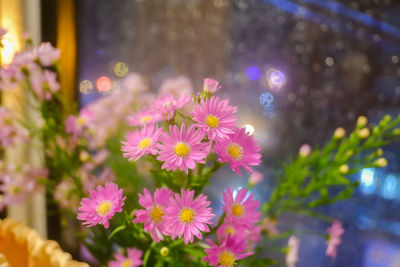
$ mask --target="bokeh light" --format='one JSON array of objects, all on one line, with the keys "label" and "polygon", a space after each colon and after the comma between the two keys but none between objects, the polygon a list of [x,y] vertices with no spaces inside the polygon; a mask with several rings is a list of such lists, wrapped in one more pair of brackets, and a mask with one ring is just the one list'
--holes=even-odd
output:
[{"label": "bokeh light", "polygon": [[271,89],[279,89],[283,87],[286,83],[286,78],[284,74],[280,71],[272,68],[267,71],[266,76],[267,81],[268,85]]},{"label": "bokeh light", "polygon": [[373,193],[376,187],[375,182],[376,177],[375,176],[375,169],[373,168],[366,168],[361,171],[360,178],[360,186],[362,191],[367,194]]},{"label": "bokeh light", "polygon": [[98,91],[102,93],[109,91],[112,87],[112,82],[110,78],[106,76],[102,76],[97,79],[96,84]]},{"label": "bokeh light", "polygon": [[13,36],[9,35],[11,34],[6,34],[6,37],[3,38],[1,42],[1,57],[4,64],[8,64],[11,63],[16,52],[16,48],[13,40],[12,39]]},{"label": "bokeh light", "polygon": [[123,62],[117,62],[114,66],[113,70],[115,75],[122,78],[123,77],[129,72],[129,69],[127,65]]},{"label": "bokeh light", "polygon": [[246,133],[250,135],[253,135],[255,131],[255,129],[253,125],[249,124],[245,124],[241,127],[244,128]]},{"label": "bokeh light", "polygon": [[274,99],[273,95],[272,94],[268,92],[265,92],[261,94],[259,98],[259,102],[262,106],[266,107],[264,106],[269,106],[273,103]]},{"label": "bokeh light", "polygon": [[251,66],[246,70],[246,74],[248,78],[248,79],[253,80],[253,81],[258,80],[261,74],[261,73],[258,67],[256,66]]},{"label": "bokeh light", "polygon": [[82,94],[90,94],[92,92],[93,88],[93,83],[91,81],[87,80],[82,80],[79,85],[79,89]]}]

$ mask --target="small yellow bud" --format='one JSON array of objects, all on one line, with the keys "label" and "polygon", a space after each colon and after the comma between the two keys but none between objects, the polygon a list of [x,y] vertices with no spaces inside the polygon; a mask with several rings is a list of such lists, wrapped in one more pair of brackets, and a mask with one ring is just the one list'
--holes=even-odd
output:
[{"label": "small yellow bud", "polygon": [[365,116],[359,116],[357,120],[357,127],[361,128],[365,126],[367,124],[368,120]]},{"label": "small yellow bud", "polygon": [[88,161],[90,157],[90,154],[86,151],[82,150],[80,153],[79,157],[82,162]]},{"label": "small yellow bud", "polygon": [[378,156],[382,156],[383,154],[383,150],[379,148],[378,150],[377,148],[376,155]]},{"label": "small yellow bud", "polygon": [[340,127],[336,129],[334,133],[334,138],[339,139],[343,138],[346,134],[346,132],[344,128]]},{"label": "small yellow bud", "polygon": [[163,256],[168,256],[169,254],[169,250],[170,252],[169,248],[168,248],[164,246],[164,248],[163,246],[160,250],[160,254]]},{"label": "small yellow bud", "polygon": [[388,162],[387,162],[386,158],[382,157],[378,159],[375,161],[376,166],[380,167],[384,167],[387,166]]},{"label": "small yellow bud", "polygon": [[396,135],[400,135],[400,128],[396,128],[393,130],[393,134]]},{"label": "small yellow bud", "polygon": [[346,152],[346,156],[350,157],[354,154],[354,150],[351,149]]},{"label": "small yellow bud", "polygon": [[347,174],[349,171],[349,166],[346,164],[344,164],[340,166],[339,170],[341,174]]},{"label": "small yellow bud", "polygon": [[358,134],[359,136],[364,139],[368,137],[370,134],[370,130],[368,128],[364,128],[362,129],[358,132]]}]

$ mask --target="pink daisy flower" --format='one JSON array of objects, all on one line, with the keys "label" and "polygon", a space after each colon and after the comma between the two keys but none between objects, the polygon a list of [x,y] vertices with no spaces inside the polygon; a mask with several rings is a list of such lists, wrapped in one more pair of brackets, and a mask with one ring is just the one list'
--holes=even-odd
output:
[{"label": "pink daisy flower", "polygon": [[142,128],[143,129],[138,129],[134,132],[128,132],[126,136],[126,141],[122,141],[122,145],[123,145],[121,149],[124,157],[126,157],[130,160],[137,160],[143,156],[147,154],[155,155],[159,152],[156,147],[158,140],[163,129],[157,129],[155,125],[150,125]]},{"label": "pink daisy flower", "polygon": [[257,223],[261,216],[261,212],[256,210],[260,205],[259,201],[253,199],[254,194],[248,194],[248,190],[244,188],[240,189],[234,197],[234,192],[230,187],[226,187],[228,188],[223,192],[223,197],[224,205],[223,209],[226,214],[225,220],[228,221],[235,223],[233,224],[243,225],[247,227],[253,227],[253,224]]},{"label": "pink daisy flower", "polygon": [[203,91],[205,91],[207,93],[214,93],[216,92],[222,87],[217,80],[212,79],[208,78],[206,78],[205,80],[204,78]]},{"label": "pink daisy flower", "polygon": [[336,258],[337,254],[337,249],[339,245],[340,243],[341,245],[341,236],[343,235],[344,231],[344,230],[340,221],[334,220],[330,228],[328,228],[329,238],[327,242],[327,244],[326,255],[332,258]]},{"label": "pink daisy flower", "polygon": [[59,59],[61,53],[60,49],[54,48],[50,43],[46,42],[41,44],[37,47],[34,48],[32,52],[35,58],[38,58],[40,62],[43,66],[51,66],[55,61]]},{"label": "pink daisy flower", "polygon": [[141,259],[143,253],[141,250],[134,248],[128,248],[127,251],[127,257],[123,256],[123,255],[118,253],[114,255],[116,259],[115,261],[111,261],[109,264],[110,267],[135,267],[139,266],[143,264],[143,262]]},{"label": "pink daisy flower", "polygon": [[152,104],[152,108],[162,114],[167,120],[171,120],[173,118],[175,110],[183,107],[191,101],[191,97],[190,96],[185,94],[180,97],[177,100],[172,94],[168,94],[154,100]]},{"label": "pink daisy flower", "polygon": [[194,110],[190,113],[193,117],[193,119],[196,123],[195,126],[199,128],[200,131],[207,133],[210,140],[221,139],[225,139],[229,138],[229,134],[234,134],[236,130],[236,116],[232,115],[237,111],[237,107],[231,106],[229,104],[229,99],[221,101],[218,97],[212,97],[206,100],[202,99],[200,103],[194,106]]},{"label": "pink daisy flower", "polygon": [[132,115],[131,115],[127,117],[127,123],[132,126],[142,126],[150,124],[154,124],[158,122],[163,120],[163,118],[161,114],[157,111],[153,110],[144,110]]},{"label": "pink daisy flower", "polygon": [[218,140],[215,145],[215,151],[219,156],[219,161],[224,162],[228,162],[232,170],[237,172],[241,177],[240,166],[246,170],[251,173],[254,171],[248,165],[255,166],[260,165],[261,159],[260,161],[261,155],[259,152],[262,149],[258,145],[256,140],[251,136],[245,133],[245,128],[236,129],[235,133],[230,135],[228,139]]},{"label": "pink daisy flower", "polygon": [[300,242],[298,238],[294,236],[291,236],[288,241],[288,251],[286,255],[286,261],[287,267],[295,267],[297,260],[298,262],[298,258],[299,242]]},{"label": "pink daisy flower", "polygon": [[124,204],[124,200],[127,198],[123,196],[123,189],[119,189],[117,185],[113,183],[107,183],[103,188],[100,184],[97,188],[97,190],[90,190],[90,198],[82,198],[81,204],[77,218],[80,220],[84,220],[83,224],[89,227],[99,224],[103,224],[105,228],[109,228],[109,220],[113,217],[116,212],[121,212]]},{"label": "pink daisy flower", "polygon": [[221,243],[229,236],[235,237],[235,236],[243,238],[246,234],[246,227],[242,225],[236,224],[232,222],[224,222],[217,230],[218,242]]},{"label": "pink daisy flower", "polygon": [[166,168],[168,171],[179,169],[188,173],[188,169],[194,169],[196,166],[196,162],[201,163],[205,163],[204,159],[207,157],[209,144],[208,142],[200,142],[204,137],[203,133],[195,130],[195,126],[193,124],[186,132],[185,125],[182,123],[180,131],[176,125],[170,125],[169,130],[170,134],[163,132],[160,137],[161,144],[158,147],[160,151],[157,160],[164,161],[162,168]]},{"label": "pink daisy flower", "polygon": [[207,242],[210,246],[210,248],[204,250],[208,255],[202,259],[204,261],[208,261],[210,265],[214,266],[223,267],[232,267],[236,265],[236,261],[248,257],[254,253],[250,251],[246,251],[248,247],[245,240],[235,236],[235,237],[228,236],[226,240],[219,246],[215,244],[208,238]]},{"label": "pink daisy flower", "polygon": [[65,128],[66,132],[74,135],[77,136],[82,132],[85,127],[86,129],[93,120],[94,116],[94,113],[87,109],[82,109],[79,114],[79,116],[75,116],[71,115],[67,117]]},{"label": "pink daisy flower", "polygon": [[203,193],[194,199],[194,195],[195,191],[187,189],[186,192],[182,187],[181,191],[181,195],[175,193],[175,198],[171,199],[169,206],[165,210],[165,229],[167,229],[172,239],[184,237],[184,243],[186,244],[194,241],[194,236],[202,240],[202,235],[200,231],[209,232],[209,228],[207,224],[212,224],[211,219],[215,216],[212,212],[212,209],[208,207],[211,203]]},{"label": "pink daisy flower", "polygon": [[170,199],[173,197],[173,192],[166,188],[156,189],[154,193],[154,199],[148,189],[144,189],[144,193],[139,195],[139,202],[141,206],[145,208],[134,212],[136,217],[133,221],[133,223],[144,223],[144,230],[150,233],[152,237],[155,242],[159,242],[160,240],[164,240],[163,236],[168,234],[165,230],[164,222],[165,222],[164,216],[165,212],[165,209],[169,204]]}]

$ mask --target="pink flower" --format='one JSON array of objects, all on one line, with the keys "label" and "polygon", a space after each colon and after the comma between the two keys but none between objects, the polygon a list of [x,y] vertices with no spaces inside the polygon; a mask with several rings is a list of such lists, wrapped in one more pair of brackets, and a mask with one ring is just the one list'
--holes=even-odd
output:
[{"label": "pink flower", "polygon": [[107,183],[114,182],[115,180],[115,175],[113,171],[109,168],[108,167],[104,167],[101,173],[97,176],[84,169],[81,169],[81,177],[80,177],[82,181],[84,192],[88,192],[93,188],[97,187],[99,185],[104,185]]},{"label": "pink flower", "polygon": [[154,125],[150,125],[142,128],[143,129],[138,129],[134,132],[128,132],[125,137],[127,141],[122,141],[122,145],[123,145],[121,149],[124,157],[126,157],[130,160],[137,160],[143,156],[147,154],[156,155],[158,152],[157,148],[156,148],[162,129],[157,129]]},{"label": "pink flower", "polygon": [[24,75],[18,67],[14,65],[11,65],[7,67],[9,68],[0,68],[0,90],[5,91],[11,90],[18,86],[20,82],[24,79]]},{"label": "pink flower", "polygon": [[204,80],[203,91],[205,91],[207,93],[214,93],[218,91],[218,90],[223,86],[219,85],[219,82],[213,79],[209,78],[205,78]]},{"label": "pink flower", "polygon": [[175,100],[174,96],[172,94],[168,94],[154,100],[152,104],[152,109],[157,111],[168,120],[170,120],[173,118],[175,110],[183,107],[191,101],[191,97],[188,95],[184,95]]},{"label": "pink flower", "polygon": [[68,116],[65,127],[66,132],[75,136],[77,136],[81,134],[84,128],[86,128],[89,126],[93,119],[94,114],[89,110],[87,109],[82,109],[77,117],[72,115]]},{"label": "pink flower", "polygon": [[51,93],[55,93],[56,92],[60,89],[60,85],[57,80],[57,75],[55,72],[47,71],[49,70],[44,70],[43,73],[43,80],[46,84]]},{"label": "pink flower", "polygon": [[236,261],[248,257],[254,253],[250,251],[246,251],[248,247],[245,240],[235,236],[235,237],[228,236],[226,240],[221,244],[219,246],[215,244],[208,238],[207,242],[210,246],[210,248],[205,249],[207,256],[203,258],[203,261],[208,261],[210,265],[214,266],[223,267],[232,267],[236,265]]},{"label": "pink flower", "polygon": [[259,183],[263,180],[264,176],[261,172],[255,171],[252,173],[251,174],[249,178],[249,182],[247,182],[251,185],[255,185]]},{"label": "pink flower", "polygon": [[209,99],[201,99],[200,104],[195,105],[192,113],[193,119],[196,123],[195,126],[199,128],[200,131],[207,133],[210,140],[221,139],[228,139],[230,134],[234,134],[236,130],[236,116],[232,115],[237,111],[237,107],[232,106],[228,105],[229,101],[228,99],[222,101],[217,97],[212,97]]},{"label": "pink flower", "polygon": [[163,120],[163,118],[161,114],[157,111],[153,110],[144,110],[135,114],[128,116],[127,121],[128,124],[132,126],[142,126],[156,123]]},{"label": "pink flower", "polygon": [[235,133],[230,135],[228,139],[223,139],[216,142],[215,146],[215,150],[219,157],[219,161],[224,162],[229,162],[231,169],[241,175],[240,166],[249,172],[253,172],[249,165],[256,166],[260,164],[261,160],[260,161],[261,155],[259,152],[262,149],[258,145],[256,140],[251,136],[245,133],[245,128],[237,129]]},{"label": "pink flower", "polygon": [[59,59],[61,52],[59,49],[53,47],[50,43],[46,42],[41,44],[37,47],[34,48],[32,52],[35,58],[38,58],[42,66],[51,66],[55,61]]},{"label": "pink flower", "polygon": [[242,238],[244,238],[246,234],[246,227],[242,225],[236,224],[232,222],[225,222],[217,229],[218,241],[220,243],[222,243],[228,236],[232,236],[232,237],[236,236]]},{"label": "pink flower", "polygon": [[75,186],[73,182],[72,178],[68,178],[63,180],[55,187],[54,196],[55,200],[57,201],[61,209],[70,209],[76,212],[79,205],[79,200],[76,194],[73,193]]},{"label": "pink flower", "polygon": [[327,242],[327,244],[326,255],[332,258],[336,258],[337,254],[337,248],[341,242],[341,236],[343,235],[344,231],[344,230],[340,221],[334,220],[330,228],[328,228],[329,238]]},{"label": "pink flower", "polygon": [[248,227],[253,227],[253,224],[257,223],[261,217],[261,213],[262,212],[255,210],[259,208],[260,204],[258,200],[253,200],[253,194],[249,194],[247,189],[243,188],[239,190],[234,197],[234,193],[230,187],[226,187],[228,188],[223,192],[223,197],[224,205],[223,209],[226,214],[225,220],[229,222],[233,222],[235,224],[242,225]]},{"label": "pink flower", "polygon": [[170,125],[169,129],[170,135],[165,132],[162,133],[160,139],[161,144],[158,147],[160,151],[157,160],[164,161],[161,169],[174,170],[179,169],[188,173],[188,169],[194,169],[196,166],[196,162],[201,163],[205,163],[204,160],[209,152],[205,149],[209,147],[209,143],[201,142],[205,135],[199,131],[196,131],[193,125],[186,132],[185,125],[182,123],[180,131],[176,125]]},{"label": "pink flower", "polygon": [[312,151],[312,150],[311,146],[307,144],[303,144],[300,148],[299,151],[299,155],[303,157],[306,157],[310,155]]},{"label": "pink flower", "polygon": [[262,220],[261,224],[262,230],[264,230],[268,235],[272,236],[277,235],[279,234],[279,230],[277,228],[277,220],[275,219],[266,218]]},{"label": "pink flower", "polygon": [[143,76],[137,73],[130,73],[126,75],[121,82],[121,88],[124,90],[126,90],[131,93],[137,93],[145,91],[148,89],[148,85],[147,85]]},{"label": "pink flower", "polygon": [[179,97],[185,95],[191,95],[193,92],[193,87],[191,81],[185,76],[178,76],[173,78],[167,79],[163,81],[160,87],[159,92],[161,95],[170,94],[175,95],[173,96]]},{"label": "pink flower", "polygon": [[155,242],[159,242],[160,240],[164,240],[163,235],[167,235],[164,223],[165,223],[165,209],[169,204],[170,199],[173,197],[173,192],[166,188],[156,189],[154,193],[154,199],[148,189],[144,189],[144,194],[139,194],[139,202],[141,206],[145,208],[134,212],[136,217],[133,221],[133,223],[144,223],[144,230],[150,233]]},{"label": "pink flower", "polygon": [[15,172],[14,168],[8,170],[5,174],[0,177],[0,191],[3,195],[2,201],[5,206],[16,204],[20,204],[24,202],[28,196],[33,193],[36,186],[35,181],[31,179],[25,177],[18,173],[13,173]]},{"label": "pink flower", "polygon": [[298,260],[299,241],[299,240],[297,237],[293,236],[291,236],[288,241],[288,251],[286,255],[286,261],[287,267],[295,267],[295,265]]},{"label": "pink flower", "polygon": [[121,212],[124,204],[124,200],[127,198],[123,196],[123,189],[119,189],[117,185],[113,183],[108,183],[103,187],[99,185],[96,190],[90,190],[90,198],[82,198],[81,204],[77,218],[80,220],[84,220],[83,224],[89,227],[99,224],[103,224],[105,228],[109,228],[109,220],[113,217],[116,212]]},{"label": "pink flower", "polygon": [[143,253],[141,250],[134,248],[128,248],[127,251],[128,256],[126,257],[119,253],[115,254],[116,261],[111,261],[109,264],[110,267],[136,267],[142,265],[143,263],[141,259]]},{"label": "pink flower", "polygon": [[193,200],[195,191],[187,189],[186,192],[182,187],[181,192],[181,197],[179,194],[175,194],[175,198],[171,200],[170,204],[165,210],[165,228],[170,234],[172,239],[184,237],[184,243],[186,244],[194,241],[194,236],[202,240],[202,235],[200,231],[209,232],[209,228],[207,224],[212,224],[211,219],[215,216],[212,212],[212,209],[208,207],[211,203],[204,194],[201,194]]}]

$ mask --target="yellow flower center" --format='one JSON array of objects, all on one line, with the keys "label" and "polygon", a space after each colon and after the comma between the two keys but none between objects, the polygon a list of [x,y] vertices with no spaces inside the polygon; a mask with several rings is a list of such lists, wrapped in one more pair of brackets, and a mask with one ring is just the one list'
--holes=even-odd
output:
[{"label": "yellow flower center", "polygon": [[140,142],[139,141],[138,148],[142,150],[146,148],[149,148],[150,147],[152,143],[152,139],[148,137],[143,138]]},{"label": "yellow flower center", "polygon": [[235,255],[231,252],[227,250],[225,250],[220,253],[218,257],[219,264],[226,267],[233,267],[235,262]]},{"label": "yellow flower center", "polygon": [[175,145],[174,149],[174,153],[178,156],[182,158],[186,157],[190,152],[190,148],[185,144],[181,142],[179,142]]},{"label": "yellow flower center", "polygon": [[243,150],[242,146],[239,145],[235,143],[232,143],[228,145],[227,150],[228,155],[229,155],[235,160],[240,160],[243,156]]},{"label": "yellow flower center", "polygon": [[187,224],[193,222],[193,220],[195,216],[195,212],[191,209],[187,208],[183,208],[180,212],[179,217],[180,221]]},{"label": "yellow flower center", "polygon": [[231,210],[233,215],[237,217],[241,217],[244,213],[244,208],[242,204],[234,203],[232,206]]},{"label": "yellow flower center", "polygon": [[235,229],[233,227],[229,226],[225,228],[225,233],[228,234],[232,235],[232,237],[235,233]]},{"label": "yellow flower center", "polygon": [[127,259],[121,263],[121,267],[130,267],[132,263],[131,264],[131,260]]},{"label": "yellow flower center", "polygon": [[104,201],[99,204],[97,208],[97,214],[100,216],[105,216],[110,210],[112,206],[111,202],[107,200],[108,201]]},{"label": "yellow flower center", "polygon": [[82,125],[86,124],[87,120],[86,117],[82,116],[79,116],[76,121],[79,126],[84,126]]},{"label": "yellow flower center", "polygon": [[153,221],[157,223],[161,221],[162,219],[162,215],[163,217],[164,213],[161,208],[160,206],[156,206],[154,207],[153,207],[150,213],[150,216]]},{"label": "yellow flower center", "polygon": [[22,191],[20,187],[16,186],[11,187],[11,191],[10,189],[11,194],[17,194],[21,192]]},{"label": "yellow flower center", "polygon": [[219,120],[216,116],[212,115],[208,115],[206,118],[205,123],[211,128],[215,128],[219,126]]},{"label": "yellow flower center", "polygon": [[152,116],[151,115],[147,115],[142,117],[141,116],[140,122],[144,124],[152,120]]}]

